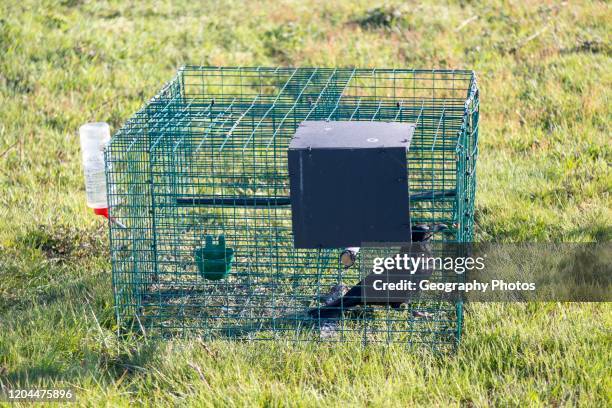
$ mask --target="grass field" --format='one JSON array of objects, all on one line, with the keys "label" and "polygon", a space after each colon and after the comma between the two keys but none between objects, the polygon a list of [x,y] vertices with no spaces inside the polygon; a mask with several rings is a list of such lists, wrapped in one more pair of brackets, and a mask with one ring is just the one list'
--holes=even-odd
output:
[{"label": "grass field", "polygon": [[116,338],[106,225],[86,208],[76,129],[85,121],[104,120],[115,130],[169,79],[180,64],[470,68],[478,72],[481,94],[476,236],[478,240],[525,241],[609,241],[612,237],[610,100],[612,85],[611,4],[604,2],[483,1],[386,3],[375,9],[368,1],[280,1],[224,2],[160,1],[146,5],[139,2],[51,1],[8,0],[0,3],[0,384],[5,387],[75,387],[80,405],[127,405],[132,402],[214,406],[225,405],[381,406],[436,405],[485,406],[489,405],[612,406],[612,307],[608,304],[471,304],[467,306],[464,338],[457,355],[433,356],[424,350],[408,353],[396,347],[355,349],[345,346],[130,340]]}]

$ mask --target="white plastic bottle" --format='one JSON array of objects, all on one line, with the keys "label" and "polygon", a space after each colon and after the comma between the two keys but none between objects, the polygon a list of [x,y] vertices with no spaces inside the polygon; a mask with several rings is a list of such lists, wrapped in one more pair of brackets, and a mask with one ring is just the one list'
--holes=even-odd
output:
[{"label": "white plastic bottle", "polygon": [[86,190],[87,205],[95,210],[107,209],[106,183],[104,159],[104,148],[110,139],[110,129],[108,124],[103,122],[86,123],[79,129]]}]

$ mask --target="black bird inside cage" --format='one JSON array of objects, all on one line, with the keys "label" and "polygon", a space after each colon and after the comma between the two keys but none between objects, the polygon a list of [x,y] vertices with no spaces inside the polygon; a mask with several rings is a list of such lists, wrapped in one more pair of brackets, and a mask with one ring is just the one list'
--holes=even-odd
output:
[{"label": "black bird inside cage", "polygon": [[[376,274],[366,271],[367,275],[350,289],[343,285],[343,289],[341,295],[336,295],[332,301],[326,301],[324,306],[311,308],[307,313],[312,317],[323,319],[338,319],[344,312],[349,311],[357,306],[388,306],[394,309],[398,309],[402,305],[412,300],[410,296],[418,295],[418,292],[407,294],[405,298],[383,299],[377,298],[370,301],[364,294],[364,287],[371,284],[371,280]],[[424,224],[419,224],[412,227],[411,238],[407,245],[399,249],[399,254],[405,254],[412,257],[429,257],[433,255],[432,247],[430,243],[433,236],[439,232],[446,233],[449,229],[445,224],[436,224],[432,226]],[[421,267],[408,276],[417,288],[419,282],[430,277],[434,271],[425,267]],[[352,263],[347,267],[353,266],[360,248],[347,248],[341,254],[341,262],[343,257],[350,257]],[[331,291],[337,291],[337,287],[333,287]],[[415,315],[419,314],[416,310]]]}]

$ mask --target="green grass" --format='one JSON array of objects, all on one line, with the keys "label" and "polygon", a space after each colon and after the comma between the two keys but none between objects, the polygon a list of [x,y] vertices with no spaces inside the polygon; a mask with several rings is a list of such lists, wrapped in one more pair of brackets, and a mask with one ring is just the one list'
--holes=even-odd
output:
[{"label": "green grass", "polygon": [[179,1],[144,5],[136,3],[81,1],[43,2],[9,0],[0,3],[0,383],[4,386],[75,386],[81,405],[126,405],[130,402],[215,405],[415,405],[567,405],[604,406],[612,404],[612,356],[611,347],[612,309],[609,304],[470,304],[467,309],[464,340],[457,355],[432,356],[423,351],[409,353],[392,347],[357,349],[346,346],[171,341],[163,342],[116,338],[105,224],[86,210],[76,131],[79,125],[90,120],[107,120],[115,130],[171,77],[180,64],[472,68],[478,72],[481,92],[481,121],[477,203],[477,239],[511,241],[610,241],[612,233],[610,118],[611,61],[610,5],[601,1],[544,5],[539,2],[470,2],[386,4],[372,10],[366,1],[351,2],[277,1],[219,4]]}]

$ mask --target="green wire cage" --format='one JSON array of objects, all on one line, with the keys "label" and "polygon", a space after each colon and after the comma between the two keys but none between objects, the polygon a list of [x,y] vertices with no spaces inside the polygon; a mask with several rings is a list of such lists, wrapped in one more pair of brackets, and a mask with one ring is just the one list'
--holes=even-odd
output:
[{"label": "green wire cage", "polygon": [[339,259],[344,248],[303,249],[294,247],[287,148],[300,123],[307,121],[403,122],[416,124],[407,157],[411,220],[412,224],[431,225],[442,223],[449,228],[433,235],[433,241],[470,242],[473,235],[478,123],[478,90],[474,72],[461,70],[436,70],[325,68],[231,68],[184,66],[171,81],[114,135],[105,152],[110,220],[110,234],[113,286],[118,322],[158,336],[194,335],[206,338],[306,340],[423,343],[437,347],[456,346],[461,334],[463,313],[462,302],[421,299],[399,307],[361,305],[339,314],[330,335],[325,335],[330,322],[308,311],[322,307],[324,297],[343,285],[350,287],[360,280],[359,255],[355,267],[346,269]]}]

